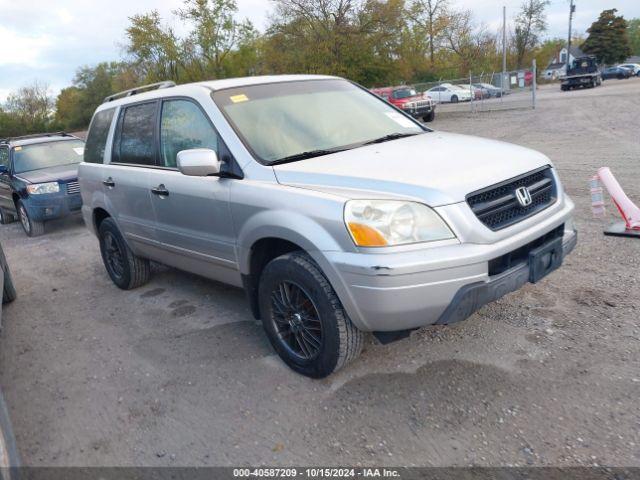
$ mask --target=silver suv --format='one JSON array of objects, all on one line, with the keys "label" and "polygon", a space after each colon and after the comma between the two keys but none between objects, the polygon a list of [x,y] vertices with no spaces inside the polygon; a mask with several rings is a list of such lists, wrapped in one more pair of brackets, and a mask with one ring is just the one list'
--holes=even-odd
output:
[{"label": "silver suv", "polygon": [[275,350],[293,370],[312,377],[324,377],[358,357],[366,331],[385,343],[405,336],[420,326],[453,323],[464,319],[485,304],[540,278],[559,267],[578,239],[571,220],[574,205],[565,193],[550,160],[541,153],[496,141],[432,131],[372,93],[342,78],[319,76],[278,76],[220,80],[177,86],[166,82],[108,97],[93,117],[79,174],[85,222],[97,234],[106,271],[118,288],[131,289],[147,283],[152,260],[246,289],[255,318],[260,318]]}]

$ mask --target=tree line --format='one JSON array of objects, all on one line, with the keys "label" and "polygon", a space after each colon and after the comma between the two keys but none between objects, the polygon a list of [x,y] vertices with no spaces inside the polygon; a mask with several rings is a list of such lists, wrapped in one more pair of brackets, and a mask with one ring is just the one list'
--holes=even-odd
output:
[{"label": "tree line", "polygon": [[[124,59],[79,68],[71,85],[61,91],[55,100],[50,97],[45,84],[37,83],[14,92],[0,110],[0,137],[37,131],[64,129],[73,131],[86,128],[94,110],[108,95],[142,84],[165,80],[182,83],[239,76],[288,73],[312,73],[344,76],[368,87],[434,81],[443,78],[461,78],[473,73],[501,71],[502,61],[502,31],[493,31],[475,19],[472,11],[454,8],[451,0],[271,0],[273,6],[265,32],[259,32],[249,20],[239,18],[236,0],[184,0],[182,6],[172,13],[189,28],[186,34],[179,36],[155,10],[130,17],[125,33]],[[550,0],[523,0],[521,8],[509,23],[506,49],[509,70],[529,67],[534,57],[541,69],[565,42],[559,39],[541,40],[547,29],[546,10]],[[640,19],[635,19],[628,23],[613,10],[608,10],[595,22],[587,39],[575,39],[604,59],[614,48],[625,57],[633,51],[640,54]],[[623,36],[615,36],[615,47],[610,33],[615,30]]]}]

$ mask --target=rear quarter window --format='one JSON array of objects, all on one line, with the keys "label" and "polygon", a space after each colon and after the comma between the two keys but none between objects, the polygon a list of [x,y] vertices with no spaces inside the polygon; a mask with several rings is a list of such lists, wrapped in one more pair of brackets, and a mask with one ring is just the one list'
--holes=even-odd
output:
[{"label": "rear quarter window", "polygon": [[108,109],[96,113],[91,123],[86,142],[84,154],[84,161],[90,163],[103,163],[104,154],[106,146],[107,139],[114,114],[115,109]]}]

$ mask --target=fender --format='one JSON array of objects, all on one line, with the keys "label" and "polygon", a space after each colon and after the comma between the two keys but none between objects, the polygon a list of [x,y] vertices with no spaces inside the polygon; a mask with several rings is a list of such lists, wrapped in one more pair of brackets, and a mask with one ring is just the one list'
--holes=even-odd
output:
[{"label": "fender", "polygon": [[252,246],[261,239],[268,238],[279,238],[296,244],[309,253],[327,251],[338,251],[342,250],[337,240],[326,229],[313,219],[300,213],[282,210],[264,210],[254,215],[243,224],[241,229],[238,233],[238,257],[240,272],[244,274],[250,274],[250,258]]}]

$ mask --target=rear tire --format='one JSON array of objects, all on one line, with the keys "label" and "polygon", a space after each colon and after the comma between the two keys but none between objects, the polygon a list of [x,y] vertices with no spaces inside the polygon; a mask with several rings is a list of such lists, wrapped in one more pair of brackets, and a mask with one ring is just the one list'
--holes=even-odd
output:
[{"label": "rear tire", "polygon": [[44,234],[44,222],[34,220],[30,218],[27,210],[22,201],[17,201],[17,211],[23,228],[28,237],[36,237],[40,236]]},{"label": "rear tire", "polygon": [[99,240],[101,253],[105,267],[109,276],[115,285],[124,290],[130,290],[141,286],[147,283],[150,277],[150,265],[149,260],[138,257],[134,254],[126,243],[116,224],[112,218],[106,218],[101,223],[99,229]]},{"label": "rear tire", "polygon": [[260,278],[258,295],[262,322],[270,342],[283,361],[293,370],[303,375],[314,378],[323,378],[340,369],[356,358],[361,352],[365,334],[356,328],[349,319],[332,287],[315,262],[304,252],[293,252],[274,259],[265,267]]}]

